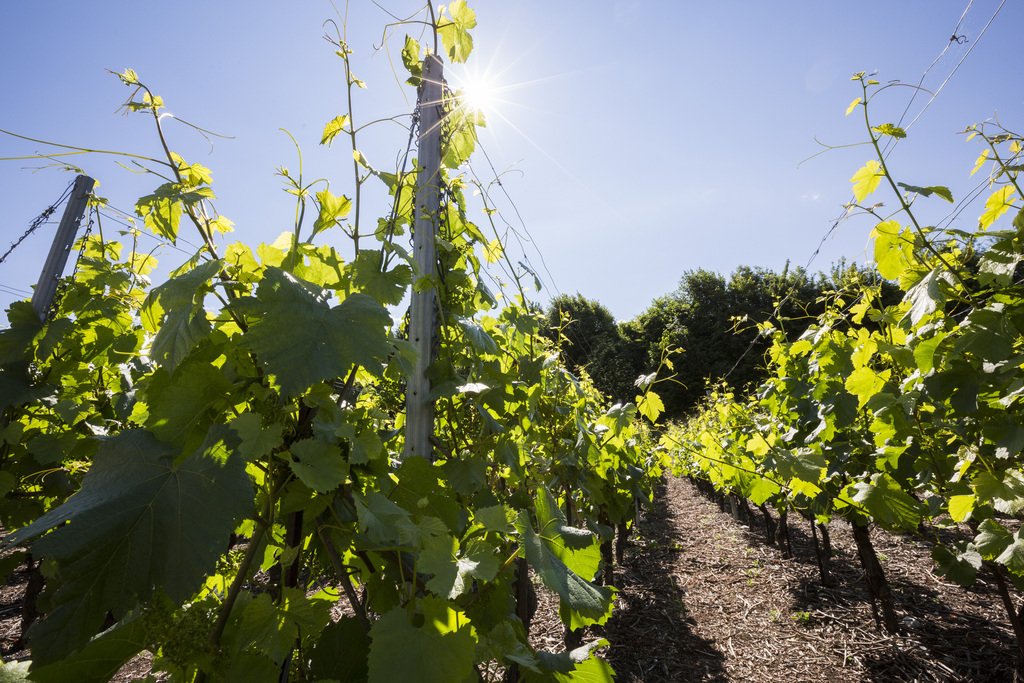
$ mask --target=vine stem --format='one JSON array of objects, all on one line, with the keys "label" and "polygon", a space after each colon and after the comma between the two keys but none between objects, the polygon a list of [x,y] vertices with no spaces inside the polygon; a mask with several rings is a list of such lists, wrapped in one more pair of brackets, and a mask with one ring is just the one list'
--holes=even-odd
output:
[{"label": "vine stem", "polygon": [[867,92],[867,85],[862,75],[860,79],[862,87],[863,97],[864,118],[870,140],[880,164],[883,175],[900,203],[902,209],[910,219],[916,232],[923,242],[925,249],[938,259],[941,264],[958,280],[971,304],[977,306],[978,304],[967,283],[957,270],[953,269],[938,250],[929,241],[907,202],[892,177],[878,143],[879,139],[873,131],[868,114],[868,106],[869,98]]},{"label": "vine stem", "polygon": [[[255,559],[263,537],[268,527],[261,524],[257,524],[242,560],[235,578],[222,605],[218,618],[210,635],[210,645],[215,650],[219,649],[220,641],[229,619],[233,607],[241,590],[247,579],[250,567]],[[271,503],[273,498],[269,497],[265,506],[264,518],[269,519],[273,509]],[[199,670],[194,683],[206,683],[205,671]]]},{"label": "vine stem", "polygon": [[[993,154],[992,158],[1005,172],[1006,164],[999,155],[999,152],[992,139],[983,133],[982,132],[982,137],[987,143]],[[1017,181],[1016,175],[1006,172],[1005,173],[1009,182],[1016,190],[1019,196],[1024,197],[1024,193]]]},{"label": "vine stem", "polygon": [[337,550],[327,531],[321,515],[317,517],[317,531],[325,547],[329,559],[339,579],[353,609],[365,633],[369,635],[372,625],[355,591],[348,574]]}]

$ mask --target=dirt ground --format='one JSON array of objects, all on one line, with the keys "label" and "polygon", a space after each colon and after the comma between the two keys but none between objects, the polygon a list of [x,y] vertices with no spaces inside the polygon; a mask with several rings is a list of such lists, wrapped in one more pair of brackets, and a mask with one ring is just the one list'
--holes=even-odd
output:
[{"label": "dirt ground", "polygon": [[674,681],[914,681],[1012,681],[1015,662],[1014,638],[993,582],[980,575],[978,585],[967,591],[934,575],[930,549],[918,541],[872,529],[872,539],[892,589],[904,633],[888,637],[876,628],[849,526],[832,523],[834,589],[821,588],[809,525],[801,519],[790,521],[794,557],[785,561],[780,550],[767,544],[764,526],[749,529],[700,495],[688,481],[668,476],[656,492],[656,508],[643,516],[623,564],[618,609],[603,631],[612,644],[601,652],[617,671],[619,683]]},{"label": "dirt ground", "polygon": [[[905,681],[1013,681],[1014,639],[994,585],[984,577],[968,591],[935,576],[929,548],[914,539],[873,530],[872,539],[893,591],[904,632],[892,637],[876,629],[849,527],[832,523],[834,589],[821,587],[808,524],[801,519],[790,520],[794,558],[783,560],[781,551],[766,542],[764,526],[746,527],[700,495],[689,482],[668,476],[658,487],[654,509],[645,511],[630,540],[623,565],[616,568],[617,602],[615,614],[604,627],[591,627],[584,641],[603,636],[612,643],[599,652],[615,668],[618,683],[712,681],[716,682]],[[15,649],[20,627],[20,601],[26,577],[20,571],[0,591],[0,655],[6,661],[29,654]],[[557,615],[557,599],[541,589],[531,632],[534,646],[550,651],[563,651],[563,631]],[[149,662],[139,657],[116,678],[126,681],[145,674]]]}]

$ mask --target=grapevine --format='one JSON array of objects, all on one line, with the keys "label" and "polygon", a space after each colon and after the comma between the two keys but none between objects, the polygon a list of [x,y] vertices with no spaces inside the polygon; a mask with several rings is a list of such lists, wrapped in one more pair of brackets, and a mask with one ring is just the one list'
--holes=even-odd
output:
[{"label": "grapevine", "polygon": [[[232,223],[216,208],[211,170],[176,154],[162,124],[163,100],[131,69],[116,76],[133,91],[124,109],[152,118],[165,158],[151,171],[165,180],[134,207],[146,231],[175,245],[185,229],[198,233],[202,246],[160,286],[148,285],[153,258],[96,235],[85,239],[83,260],[54,319],[41,323],[24,301],[10,307],[11,328],[0,333],[0,382],[4,388],[2,461],[4,546],[26,546],[43,568],[42,614],[29,631],[32,680],[104,681],[141,651],[174,680],[493,680],[503,668],[507,680],[555,680],[612,675],[595,640],[558,654],[531,646],[523,590],[530,570],[558,597],[567,631],[606,622],[612,612],[611,559],[600,547],[628,526],[638,499],[649,499],[659,460],[647,455],[634,404],[609,406],[585,378],[570,374],[541,332],[541,318],[522,294],[499,301],[484,284],[484,262],[503,250],[468,219],[461,168],[472,154],[479,117],[460,114],[457,93],[449,93],[443,176],[448,196],[440,254],[443,278],[418,272],[399,240],[410,229],[415,167],[379,172],[361,152],[351,110],[327,123],[320,144],[348,135],[355,159],[352,199],[279,168],[297,202],[294,223],[274,244],[226,242]],[[439,461],[403,457],[404,421],[401,388],[416,356],[386,307],[399,305],[411,289],[429,285],[439,292],[442,340],[430,372],[438,416],[434,437]],[[430,24],[450,60],[463,61],[470,55],[475,15],[461,0],[455,0]],[[383,181],[394,200],[374,231],[366,231],[363,183]],[[407,37],[402,55],[414,85],[421,68],[421,45]],[[348,69],[352,47],[338,38],[350,100],[361,84]]]}]

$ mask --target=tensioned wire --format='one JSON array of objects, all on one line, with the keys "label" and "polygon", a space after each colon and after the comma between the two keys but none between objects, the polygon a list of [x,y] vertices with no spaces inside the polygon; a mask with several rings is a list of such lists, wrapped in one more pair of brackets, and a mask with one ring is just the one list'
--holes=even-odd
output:
[{"label": "tensioned wire", "polygon": [[[919,119],[935,100],[943,88],[953,76],[978,44],[1004,5],[1006,0],[1002,0],[971,46],[959,60],[929,100],[906,128],[910,128]],[[970,0],[941,52],[925,70],[899,121],[902,123],[928,74],[946,53],[954,42],[959,43],[958,32],[973,4],[974,0]],[[830,227],[822,237],[807,261],[804,269],[806,272],[817,257],[826,242],[850,215],[852,205],[856,201],[853,197],[841,215],[835,219]],[[970,192],[965,200],[961,200],[951,213],[943,219],[942,224],[953,220],[981,195],[988,181],[983,181]],[[722,380],[727,380],[760,339],[760,332],[750,343]],[[796,290],[795,284],[786,295],[779,301],[770,317],[775,318],[779,316],[783,305],[792,297]],[[890,138],[883,150],[883,159],[887,159],[898,142],[897,138]]]}]

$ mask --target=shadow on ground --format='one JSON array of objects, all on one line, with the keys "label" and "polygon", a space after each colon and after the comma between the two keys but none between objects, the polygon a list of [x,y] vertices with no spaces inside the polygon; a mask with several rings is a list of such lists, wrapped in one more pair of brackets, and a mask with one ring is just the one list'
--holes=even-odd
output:
[{"label": "shadow on ground", "polygon": [[[1013,639],[1007,637],[1006,615],[997,610],[987,618],[971,614],[964,607],[985,594],[992,601],[996,588],[991,578],[982,571],[976,585],[970,589],[942,588],[921,573],[921,560],[894,557],[883,561],[902,632],[885,646],[878,646],[887,637],[873,625],[867,628],[875,641],[865,652],[854,652],[865,668],[868,680],[886,683],[893,681],[969,681],[973,683],[1013,681],[1016,654]],[[802,565],[807,569],[798,584],[790,587],[792,614],[819,614],[831,612],[837,608],[871,610],[863,575],[848,528],[840,523],[832,525],[834,552],[831,562],[832,587],[822,587],[811,530],[806,520],[793,520],[791,515],[789,527],[793,556],[788,561]],[[768,542],[762,516],[756,512],[750,526],[743,525],[743,537],[753,547],[776,547]],[[909,551],[915,543],[912,538],[875,531],[871,535],[877,549],[889,541],[904,540],[903,552]],[[923,567],[931,566],[930,559],[924,558]]]},{"label": "shadow on ground", "polygon": [[683,593],[678,584],[676,569],[680,546],[668,505],[665,483],[659,479],[654,496],[655,506],[643,514],[621,567],[616,567],[616,584],[620,590],[617,611],[604,628],[604,634],[613,644],[601,654],[615,669],[618,683],[647,683],[704,681],[723,682],[729,680],[724,669],[724,656],[714,648],[713,641],[701,637],[694,632],[695,621],[684,606]]}]

